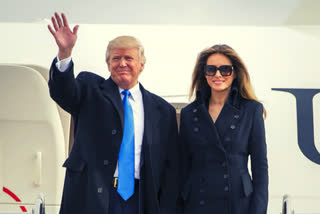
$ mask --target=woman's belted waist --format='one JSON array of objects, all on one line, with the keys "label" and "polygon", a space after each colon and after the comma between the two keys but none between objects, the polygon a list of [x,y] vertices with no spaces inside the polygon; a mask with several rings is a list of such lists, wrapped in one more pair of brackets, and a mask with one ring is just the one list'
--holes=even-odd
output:
[{"label": "woman's belted waist", "polygon": [[191,162],[191,168],[195,169],[208,168],[223,168],[228,167],[243,168],[247,169],[248,160],[248,156],[246,155],[230,155],[225,159],[217,159],[213,156],[208,157],[204,156],[198,156],[193,158]]}]

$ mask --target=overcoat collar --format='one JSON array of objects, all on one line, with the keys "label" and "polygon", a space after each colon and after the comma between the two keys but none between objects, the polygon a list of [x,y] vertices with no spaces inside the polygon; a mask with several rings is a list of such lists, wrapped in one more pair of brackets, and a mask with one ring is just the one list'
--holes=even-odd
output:
[{"label": "overcoat collar", "polygon": [[[231,88],[226,104],[232,105],[234,107],[238,109],[240,108],[240,97],[238,88],[236,79],[233,83],[232,82]],[[202,104],[202,103],[206,105],[208,102],[210,98],[211,94],[211,88],[207,85],[197,91],[196,94],[196,100],[198,104]]]},{"label": "overcoat collar", "polygon": [[232,131],[236,127],[240,112],[240,97],[237,85],[235,80],[231,87],[231,89],[228,98],[221,111],[215,123],[212,120],[210,115],[208,111],[208,104],[211,94],[211,88],[208,86],[206,86],[201,89],[197,91],[196,97],[196,101],[202,111],[206,113],[207,120],[211,121],[212,128],[213,132],[211,134],[214,140],[211,141],[218,143],[216,144],[225,151],[225,148],[223,144],[223,140],[225,136],[228,131]]},{"label": "overcoat collar", "polygon": [[101,87],[103,95],[111,101],[119,115],[121,122],[121,126],[123,130],[124,116],[124,108],[122,103],[121,98],[117,84],[110,78],[106,79],[108,80],[103,81],[100,87]]}]

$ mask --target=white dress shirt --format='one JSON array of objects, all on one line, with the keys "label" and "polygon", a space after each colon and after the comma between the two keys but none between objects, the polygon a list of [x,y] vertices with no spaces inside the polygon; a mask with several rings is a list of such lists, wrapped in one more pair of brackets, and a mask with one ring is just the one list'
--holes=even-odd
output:
[{"label": "white dress shirt", "polygon": [[[142,94],[140,89],[140,85],[138,82],[134,87],[129,90],[131,95],[130,94],[129,101],[130,102],[133,112],[134,123],[134,127],[135,159],[135,178],[138,179],[140,178],[140,163],[141,149],[144,131],[144,110]],[[71,61],[71,57],[61,60],[57,57],[58,62],[57,60],[56,66],[59,71],[62,72],[66,71]],[[119,89],[119,93],[121,97],[121,101],[123,99],[124,95],[120,93],[125,89],[118,87]],[[114,177],[118,177],[118,163],[115,171],[114,176]]]}]

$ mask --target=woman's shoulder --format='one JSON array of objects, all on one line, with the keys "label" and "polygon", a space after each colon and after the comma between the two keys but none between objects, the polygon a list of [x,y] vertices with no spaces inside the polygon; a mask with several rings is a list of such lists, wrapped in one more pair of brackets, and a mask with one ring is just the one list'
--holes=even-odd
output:
[{"label": "woman's shoulder", "polygon": [[260,102],[255,100],[243,98],[241,96],[241,100],[240,104],[241,103],[240,105],[248,106],[257,107],[264,105]]},{"label": "woman's shoulder", "polygon": [[262,112],[263,108],[263,104],[261,102],[254,100],[242,98],[240,104],[240,108],[244,109],[246,111],[255,112],[259,110],[259,108]]}]

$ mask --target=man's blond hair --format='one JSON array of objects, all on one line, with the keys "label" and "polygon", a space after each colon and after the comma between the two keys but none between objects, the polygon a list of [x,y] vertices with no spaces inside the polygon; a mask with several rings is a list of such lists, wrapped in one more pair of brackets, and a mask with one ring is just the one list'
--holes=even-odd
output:
[{"label": "man's blond hair", "polygon": [[128,49],[129,48],[138,48],[138,52],[141,64],[145,64],[146,60],[145,56],[144,55],[144,48],[142,44],[139,40],[134,37],[130,36],[120,36],[110,41],[107,47],[106,55],[106,59],[107,63],[109,61],[111,52],[113,49],[122,48]]}]

